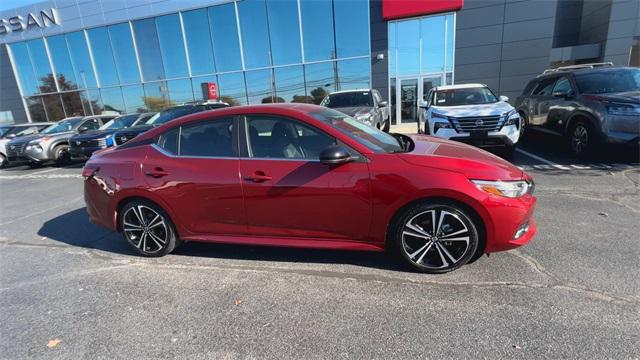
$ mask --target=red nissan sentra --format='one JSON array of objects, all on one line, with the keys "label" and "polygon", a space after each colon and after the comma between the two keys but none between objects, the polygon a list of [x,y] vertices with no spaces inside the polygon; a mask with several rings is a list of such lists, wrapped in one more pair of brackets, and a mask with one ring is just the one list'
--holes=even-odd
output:
[{"label": "red nissan sentra", "polygon": [[84,167],[86,205],[91,222],[120,232],[135,251],[144,256],[161,256],[171,252],[183,241],[192,241],[313,248],[380,251],[388,249],[416,270],[431,273],[451,271],[488,253],[512,249],[528,242],[536,232],[532,178],[521,170],[496,156],[468,145],[427,136],[388,134],[363,124],[335,110],[306,104],[276,104],[226,108],[185,116],[142,134],[122,146],[94,154]]}]

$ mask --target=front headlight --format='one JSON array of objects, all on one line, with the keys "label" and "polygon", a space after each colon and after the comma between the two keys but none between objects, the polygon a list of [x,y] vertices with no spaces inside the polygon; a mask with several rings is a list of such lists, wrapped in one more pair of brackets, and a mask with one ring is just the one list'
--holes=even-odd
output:
[{"label": "front headlight", "polygon": [[444,119],[448,120],[448,117],[445,115],[435,112],[431,112],[431,117],[433,118],[437,118]]},{"label": "front headlight", "polygon": [[510,111],[505,115],[506,119],[505,126],[511,125],[515,125],[519,124],[520,118],[519,113],[514,109]]},{"label": "front headlight", "polygon": [[28,143],[27,142],[26,150],[29,150],[42,151],[43,149],[39,140],[33,140]]},{"label": "front headlight", "polygon": [[112,134],[108,135],[107,135],[105,139],[105,143],[107,147],[113,146],[115,144],[114,139],[114,135]]},{"label": "front headlight", "polygon": [[475,180],[471,180],[479,189],[486,192],[494,195],[512,198],[520,197],[528,193],[533,193],[533,182],[528,182],[523,180],[517,181],[495,181]]},{"label": "front headlight", "polygon": [[371,125],[372,123],[372,117],[371,113],[367,113],[363,114],[356,114],[355,119],[368,125]]},{"label": "front headlight", "polygon": [[607,112],[612,115],[625,116],[640,116],[640,106],[636,106],[628,104],[615,103],[611,103],[606,106]]}]

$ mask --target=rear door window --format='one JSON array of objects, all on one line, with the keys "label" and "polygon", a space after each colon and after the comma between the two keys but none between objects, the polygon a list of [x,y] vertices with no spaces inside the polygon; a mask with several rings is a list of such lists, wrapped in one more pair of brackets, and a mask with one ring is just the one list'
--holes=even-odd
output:
[{"label": "rear door window", "polygon": [[179,155],[184,156],[207,157],[237,157],[236,144],[234,140],[234,122],[233,118],[223,118],[225,119],[207,120],[192,124],[183,126],[180,133],[179,144]]},{"label": "rear door window", "polygon": [[570,94],[572,93],[572,89],[571,84],[567,78],[566,77],[562,77],[556,82],[554,87],[552,93],[561,92],[565,93]]},{"label": "rear door window", "polygon": [[552,94],[552,90],[556,81],[556,78],[546,78],[548,79],[543,79],[534,90],[532,95],[541,96],[549,96]]}]

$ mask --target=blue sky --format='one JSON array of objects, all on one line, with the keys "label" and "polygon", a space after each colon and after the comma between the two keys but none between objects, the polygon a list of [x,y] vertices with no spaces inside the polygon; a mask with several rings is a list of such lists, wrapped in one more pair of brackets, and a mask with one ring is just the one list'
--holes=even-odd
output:
[{"label": "blue sky", "polygon": [[11,9],[36,3],[41,1],[43,0],[0,0],[0,11],[4,10]]}]

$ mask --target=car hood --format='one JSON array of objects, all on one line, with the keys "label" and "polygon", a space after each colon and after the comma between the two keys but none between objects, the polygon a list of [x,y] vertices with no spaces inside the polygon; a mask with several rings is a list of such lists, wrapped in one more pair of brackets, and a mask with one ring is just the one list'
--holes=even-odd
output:
[{"label": "car hood", "polygon": [[119,130],[115,132],[116,135],[120,134],[143,133],[155,127],[152,125],[143,124],[145,125],[141,125],[128,128]]},{"label": "car hood", "polygon": [[415,165],[447,170],[462,173],[470,179],[485,180],[519,180],[526,177],[524,172],[509,162],[486,151],[470,145],[425,135],[409,135],[416,145],[411,152],[399,154],[400,158],[411,164]]},{"label": "car hood", "polygon": [[585,94],[586,97],[594,98],[596,100],[603,101],[607,101],[619,103],[626,103],[640,105],[640,91],[632,91],[630,92],[623,92],[615,93],[599,94],[595,95]]},{"label": "car hood", "polygon": [[499,102],[488,104],[469,105],[453,106],[431,106],[432,111],[448,116],[455,117],[469,117],[502,115],[514,109],[508,102]]},{"label": "car hood", "polygon": [[333,109],[343,113],[350,116],[354,116],[357,114],[367,113],[371,111],[371,107],[369,106],[353,106],[349,107],[336,107],[331,109]]},{"label": "car hood", "polygon": [[104,130],[96,130],[90,131],[80,134],[75,135],[71,138],[74,140],[90,140],[102,138],[106,137],[107,135],[115,133],[119,129],[106,129]]}]

